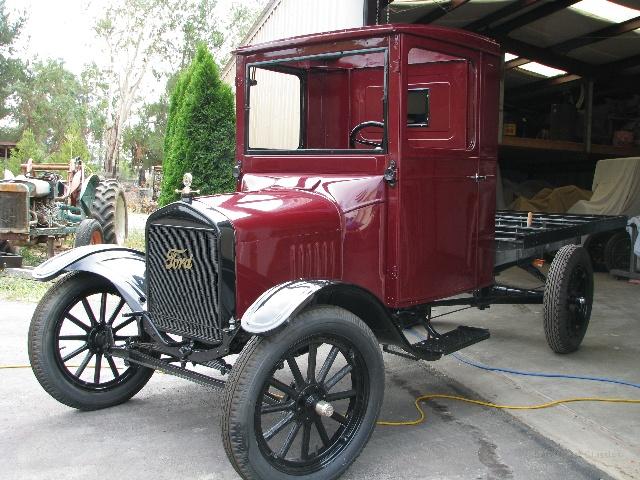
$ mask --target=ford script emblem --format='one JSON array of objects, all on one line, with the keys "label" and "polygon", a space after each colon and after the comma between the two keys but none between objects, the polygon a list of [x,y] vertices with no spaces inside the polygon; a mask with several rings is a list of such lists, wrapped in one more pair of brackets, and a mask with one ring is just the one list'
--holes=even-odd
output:
[{"label": "ford script emblem", "polygon": [[165,261],[165,268],[168,270],[175,270],[184,269],[188,270],[192,269],[192,265],[193,257],[186,254],[187,250],[185,249],[171,249],[167,251]]}]

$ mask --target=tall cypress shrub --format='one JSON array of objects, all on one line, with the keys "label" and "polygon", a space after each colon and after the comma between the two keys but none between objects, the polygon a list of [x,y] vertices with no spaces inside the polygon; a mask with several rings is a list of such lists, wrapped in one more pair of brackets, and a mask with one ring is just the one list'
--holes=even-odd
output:
[{"label": "tall cypress shrub", "polygon": [[235,184],[232,173],[235,150],[235,119],[234,98],[231,88],[221,81],[218,68],[211,54],[204,45],[200,45],[192,63],[186,71],[181,74],[172,93],[165,137],[165,158],[163,164],[163,178],[159,204],[164,205],[179,198],[174,189],[181,189],[183,173],[192,172],[194,180],[192,188],[201,190],[201,194],[209,194],[233,191]]}]

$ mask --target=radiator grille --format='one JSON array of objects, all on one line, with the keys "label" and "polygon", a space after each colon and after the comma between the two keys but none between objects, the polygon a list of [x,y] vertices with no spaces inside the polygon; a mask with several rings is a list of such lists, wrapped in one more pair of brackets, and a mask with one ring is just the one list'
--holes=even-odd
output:
[{"label": "radiator grille", "polygon": [[[148,309],[154,322],[161,330],[171,333],[212,342],[221,342],[221,325],[218,293],[219,274],[219,258],[217,232],[210,229],[149,225],[148,230],[147,267]],[[174,260],[168,262],[169,251],[175,252],[169,256]]]},{"label": "radiator grille", "polygon": [[0,229],[5,229],[10,230],[15,233],[28,233],[29,229],[28,220],[28,191],[0,191]]}]

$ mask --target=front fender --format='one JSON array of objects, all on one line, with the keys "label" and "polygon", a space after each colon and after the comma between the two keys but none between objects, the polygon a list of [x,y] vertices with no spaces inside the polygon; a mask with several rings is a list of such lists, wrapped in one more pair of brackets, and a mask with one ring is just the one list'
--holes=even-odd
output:
[{"label": "front fender", "polygon": [[269,335],[275,333],[285,327],[291,319],[313,300],[317,292],[329,286],[337,284],[337,282],[326,280],[294,280],[277,285],[267,290],[255,300],[253,304],[246,310],[241,319],[241,326],[247,332],[259,335]]},{"label": "front fender", "polygon": [[53,257],[33,270],[33,279],[44,281],[50,280],[65,272],[80,271],[90,272],[105,278],[113,284],[133,311],[142,311],[145,300],[145,254],[139,251],[115,245],[104,244],[78,247]]},{"label": "front fender", "polygon": [[383,304],[370,292],[356,285],[330,280],[304,280],[301,279],[282,283],[271,288],[262,294],[246,311],[240,320],[243,330],[256,335],[267,336],[277,333],[289,324],[303,309],[312,304],[332,305],[349,311],[366,323],[380,343],[394,345],[407,349],[411,347]]}]

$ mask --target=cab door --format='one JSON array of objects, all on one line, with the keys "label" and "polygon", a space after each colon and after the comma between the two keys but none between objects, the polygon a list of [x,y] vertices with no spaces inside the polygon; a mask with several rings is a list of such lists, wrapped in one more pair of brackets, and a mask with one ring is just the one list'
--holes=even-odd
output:
[{"label": "cab door", "polygon": [[404,87],[401,118],[402,145],[399,166],[397,227],[398,231],[397,271],[398,275],[398,303],[402,305],[421,303],[474,289],[477,284],[478,218],[478,197],[479,189],[477,178],[479,164],[475,136],[475,74],[472,53],[460,48],[408,40],[404,49],[406,61],[403,66]]}]

